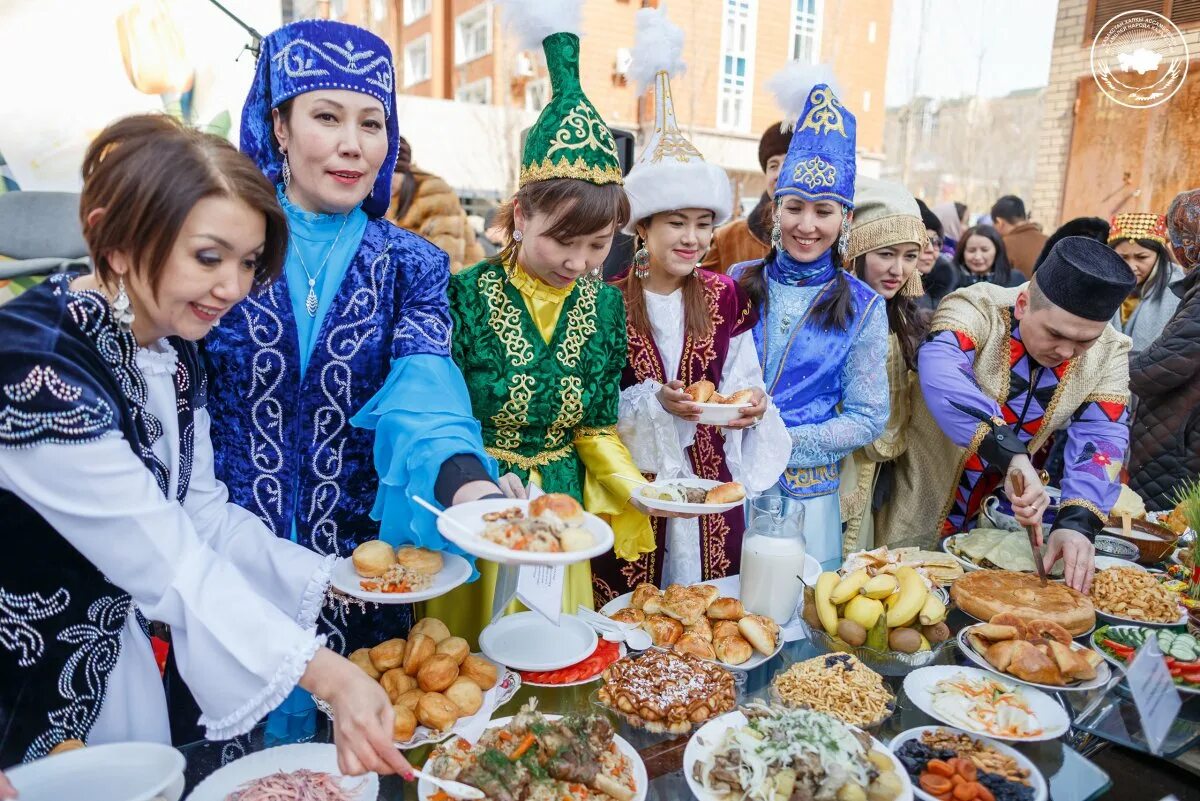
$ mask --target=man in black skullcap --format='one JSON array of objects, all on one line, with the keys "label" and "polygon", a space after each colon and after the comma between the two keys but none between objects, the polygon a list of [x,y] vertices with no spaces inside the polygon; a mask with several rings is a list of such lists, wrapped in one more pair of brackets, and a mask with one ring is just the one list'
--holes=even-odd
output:
[{"label": "man in black skullcap", "polygon": [[[1128,440],[1128,338],[1107,324],[1135,283],[1134,275],[1115,252],[1095,240],[1069,236],[1056,244],[1030,283],[1013,288],[981,283],[950,294],[941,302],[917,359],[922,392],[915,400],[906,453],[897,464],[894,500],[879,528],[887,537],[887,544],[920,544],[928,548],[935,535],[945,536],[973,528],[983,500],[1003,484],[1018,522],[1039,527],[1050,500],[1030,460],[1056,430],[1068,437],[1060,504],[1048,541],[1046,567],[1063,558],[1067,584],[1086,593],[1094,571],[1094,537],[1100,532],[1120,491],[1119,476]],[[1026,490],[1017,496],[1008,477],[1014,470],[1023,474]]]}]

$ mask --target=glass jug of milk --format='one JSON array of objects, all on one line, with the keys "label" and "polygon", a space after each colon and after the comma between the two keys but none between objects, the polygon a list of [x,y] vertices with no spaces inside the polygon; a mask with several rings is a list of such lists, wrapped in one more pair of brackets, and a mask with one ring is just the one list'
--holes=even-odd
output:
[{"label": "glass jug of milk", "polygon": [[806,541],[803,533],[804,509],[800,503],[787,504],[783,498],[776,496],[761,496],[751,501],[750,524],[743,538],[740,585],[742,602],[747,612],[769,616],[781,625],[793,617],[802,594]]}]

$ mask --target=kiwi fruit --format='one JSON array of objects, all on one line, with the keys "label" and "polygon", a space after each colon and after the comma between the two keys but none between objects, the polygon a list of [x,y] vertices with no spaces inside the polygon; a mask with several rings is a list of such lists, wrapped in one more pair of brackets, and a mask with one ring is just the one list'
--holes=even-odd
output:
[{"label": "kiwi fruit", "polygon": [[933,625],[921,626],[921,632],[931,644],[936,644],[944,641],[950,639],[951,635],[948,625],[943,621]]},{"label": "kiwi fruit", "polygon": [[921,635],[916,631],[910,628],[903,627],[892,630],[889,634],[888,642],[891,650],[906,653],[914,653],[921,647]]},{"label": "kiwi fruit", "polygon": [[837,629],[837,636],[849,645],[855,647],[863,645],[866,640],[867,633],[863,626],[855,621],[847,619],[843,619],[838,622]]}]

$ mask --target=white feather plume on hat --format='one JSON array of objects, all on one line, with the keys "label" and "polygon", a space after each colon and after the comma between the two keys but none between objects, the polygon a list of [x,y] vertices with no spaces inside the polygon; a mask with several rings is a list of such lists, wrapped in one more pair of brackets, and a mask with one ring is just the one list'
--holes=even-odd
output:
[{"label": "white feather plume on hat", "polygon": [[522,50],[539,50],[544,39],[554,33],[565,32],[579,35],[581,31],[582,0],[496,0],[503,10],[503,17],[506,25],[517,37]]},{"label": "white feather plume on hat", "polygon": [[776,97],[778,104],[784,113],[784,117],[781,129],[785,131],[792,129],[805,107],[809,95],[814,86],[824,83],[831,87],[835,95],[840,95],[840,88],[831,66],[827,64],[812,65],[799,61],[792,61],[768,80],[767,87]]},{"label": "white feather plume on hat", "polygon": [[631,52],[632,61],[627,76],[636,83],[638,95],[644,92],[653,81],[658,72],[664,71],[674,78],[685,73],[686,65],[682,58],[684,31],[668,19],[665,3],[659,8],[642,8],[635,15],[636,29],[634,46]]}]

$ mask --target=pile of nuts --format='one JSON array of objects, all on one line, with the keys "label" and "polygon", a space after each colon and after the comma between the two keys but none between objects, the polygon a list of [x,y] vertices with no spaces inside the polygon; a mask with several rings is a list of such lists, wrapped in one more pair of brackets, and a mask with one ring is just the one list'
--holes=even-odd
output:
[{"label": "pile of nuts", "polygon": [[1181,619],[1180,597],[1159,583],[1153,575],[1145,571],[1130,567],[1113,567],[1096,572],[1090,595],[1097,609],[1110,614],[1143,622],[1170,623]]}]

